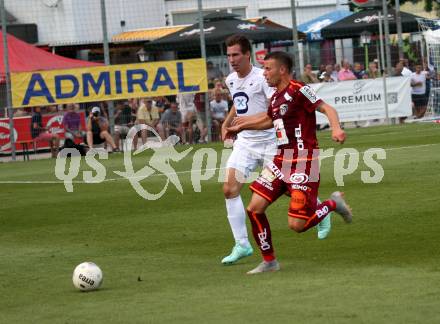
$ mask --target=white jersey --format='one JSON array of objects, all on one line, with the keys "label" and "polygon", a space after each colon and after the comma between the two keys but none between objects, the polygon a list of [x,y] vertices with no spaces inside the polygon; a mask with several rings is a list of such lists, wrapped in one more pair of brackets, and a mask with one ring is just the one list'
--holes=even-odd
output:
[{"label": "white jersey", "polygon": [[[253,66],[249,74],[243,78],[239,78],[236,72],[231,73],[226,79],[226,85],[228,88],[234,103],[238,116],[252,115],[263,112],[267,112],[270,98],[274,94],[275,89],[268,86],[267,82],[263,75],[264,70]],[[237,139],[254,142],[267,141],[275,141],[275,133],[274,128],[266,130],[246,130],[242,131],[237,135]]]},{"label": "white jersey", "polygon": [[179,106],[179,109],[182,111],[195,111],[196,109],[196,107],[194,103],[195,94],[191,93],[180,93],[176,96],[176,100]]},{"label": "white jersey", "polygon": [[419,75],[415,72],[412,73],[411,78],[411,83],[421,83],[421,85],[415,86],[412,87],[412,94],[420,95],[424,95],[426,91],[426,76],[427,72],[426,71],[422,71]]}]

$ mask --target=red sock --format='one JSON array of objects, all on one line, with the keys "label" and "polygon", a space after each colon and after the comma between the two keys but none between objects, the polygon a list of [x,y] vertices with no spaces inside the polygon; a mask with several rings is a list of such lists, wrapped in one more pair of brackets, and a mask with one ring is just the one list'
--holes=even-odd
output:
[{"label": "red sock", "polygon": [[318,224],[331,212],[335,210],[336,204],[333,200],[330,199],[325,201],[318,205],[315,212],[312,217],[309,218],[301,232],[304,232]]},{"label": "red sock", "polygon": [[259,214],[249,211],[247,211],[252,227],[252,232],[255,240],[260,249],[262,255],[265,261],[269,262],[275,259],[274,251],[273,249],[271,237],[271,232],[269,223],[265,213]]}]

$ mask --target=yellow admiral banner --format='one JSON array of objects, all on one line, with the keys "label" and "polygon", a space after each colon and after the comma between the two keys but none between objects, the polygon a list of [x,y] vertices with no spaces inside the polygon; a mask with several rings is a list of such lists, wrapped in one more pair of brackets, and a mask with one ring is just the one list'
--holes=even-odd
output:
[{"label": "yellow admiral banner", "polygon": [[15,73],[11,73],[13,107],[44,106],[57,104],[101,101],[145,97],[172,95],[180,93],[208,92],[206,62],[202,59],[184,60],[141,63],[137,64],[117,65],[70,69]]}]

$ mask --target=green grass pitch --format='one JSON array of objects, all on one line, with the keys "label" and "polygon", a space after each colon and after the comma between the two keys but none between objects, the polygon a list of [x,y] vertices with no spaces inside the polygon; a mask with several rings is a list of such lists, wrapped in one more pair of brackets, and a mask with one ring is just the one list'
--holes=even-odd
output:
[{"label": "green grass pitch", "polygon": [[[99,184],[74,183],[74,193],[68,193],[54,175],[55,161],[46,160],[0,164],[0,323],[356,323],[440,323],[440,214],[439,210],[440,186],[440,124],[412,124],[347,130],[348,139],[344,146],[364,151],[370,148],[384,148],[388,158],[379,162],[383,167],[385,176],[379,184],[366,184],[361,181],[361,171],[368,171],[362,160],[356,172],[344,178],[345,187],[337,187],[334,179],[333,158],[326,159],[322,162],[320,195],[323,199],[336,189],[345,191],[347,199],[354,211],[354,223],[346,226],[338,215],[333,215],[333,229],[327,240],[317,240],[315,228],[301,235],[287,229],[287,198],[282,198],[269,208],[268,215],[272,227],[273,241],[282,269],[276,273],[248,276],[244,274],[260,262],[259,252],[233,266],[222,266],[219,261],[231,249],[233,242],[225,214],[221,185],[215,177],[202,183],[202,192],[194,193],[188,171],[179,174],[184,193],[179,193],[171,183],[164,197],[156,201],[147,201],[139,197],[127,180],[109,180],[119,178],[111,171],[124,170],[122,154],[110,155],[108,160],[101,162],[107,167],[107,181]],[[104,272],[103,287],[96,292],[82,293],[74,289],[71,278],[74,267],[84,261],[95,261]],[[159,191],[165,183],[166,177],[156,176],[141,181],[146,189]],[[171,165],[179,172],[191,170],[192,152],[187,158]],[[330,132],[320,132],[320,148],[342,147],[330,141]],[[137,170],[148,163],[148,153],[133,158]],[[244,203],[249,202],[250,193],[245,187],[243,194]],[[221,152],[222,145],[204,146]],[[91,170],[82,159],[81,170]],[[186,146],[177,146],[177,150],[183,151]]]}]

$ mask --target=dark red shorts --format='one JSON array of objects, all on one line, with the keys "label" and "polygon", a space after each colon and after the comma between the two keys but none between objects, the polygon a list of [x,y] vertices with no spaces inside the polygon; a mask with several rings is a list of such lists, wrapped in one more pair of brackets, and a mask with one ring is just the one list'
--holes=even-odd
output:
[{"label": "dark red shorts", "polygon": [[284,161],[277,157],[265,166],[257,179],[251,184],[250,189],[271,203],[278,199],[282,195],[288,193],[291,197],[288,214],[291,217],[306,219],[314,215],[317,205],[318,190],[320,181],[319,176],[319,160],[310,160],[299,163],[295,160],[294,162]]}]

